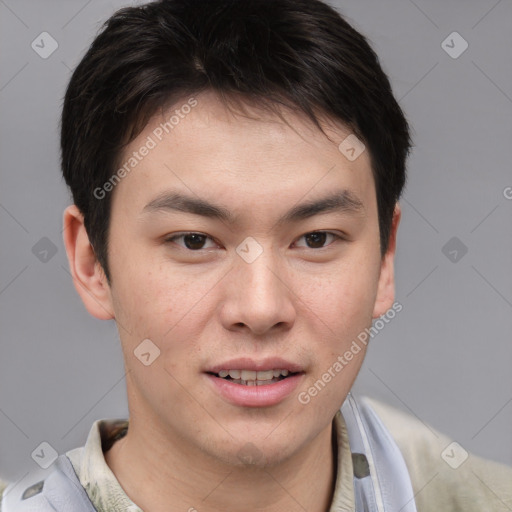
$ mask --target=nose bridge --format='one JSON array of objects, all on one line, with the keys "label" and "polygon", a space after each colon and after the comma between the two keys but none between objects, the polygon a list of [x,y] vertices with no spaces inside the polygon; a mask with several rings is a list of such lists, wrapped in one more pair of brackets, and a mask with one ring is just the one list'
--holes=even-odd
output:
[{"label": "nose bridge", "polygon": [[278,301],[279,295],[283,293],[282,284],[276,276],[279,265],[278,256],[268,247],[260,249],[256,255],[256,248],[248,246],[251,253],[252,259],[246,259],[242,256],[240,261],[237,262],[237,271],[240,285],[244,287],[244,295],[249,295],[244,298],[244,300],[252,298],[253,302],[262,301]]},{"label": "nose bridge", "polygon": [[242,243],[237,249],[238,255],[234,263],[234,285],[230,289],[229,305],[224,319],[230,326],[244,324],[256,333],[263,333],[277,324],[290,324],[294,317],[294,310],[289,291],[279,276],[280,263],[279,256],[269,247],[264,247],[253,240],[248,240],[246,244]]}]

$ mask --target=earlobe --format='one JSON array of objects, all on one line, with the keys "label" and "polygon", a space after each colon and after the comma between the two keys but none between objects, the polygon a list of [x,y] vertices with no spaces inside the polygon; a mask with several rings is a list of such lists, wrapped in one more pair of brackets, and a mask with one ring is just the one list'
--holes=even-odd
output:
[{"label": "earlobe", "polygon": [[75,204],[65,208],[63,216],[64,231],[63,236],[71,274],[73,279],[74,286],[90,314],[97,318],[106,320],[114,318],[110,289],[103,270],[98,262],[84,225],[83,216]]},{"label": "earlobe", "polygon": [[377,318],[383,315],[386,311],[392,307],[394,301],[395,293],[394,266],[394,260],[396,252],[396,246],[397,232],[401,216],[400,204],[396,203],[393,216],[387,251],[382,259],[381,268],[376,299],[373,314],[373,318]]}]

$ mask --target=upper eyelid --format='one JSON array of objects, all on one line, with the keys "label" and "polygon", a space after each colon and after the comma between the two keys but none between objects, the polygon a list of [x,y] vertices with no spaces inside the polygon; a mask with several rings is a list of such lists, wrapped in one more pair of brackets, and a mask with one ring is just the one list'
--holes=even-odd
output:
[{"label": "upper eyelid", "polygon": [[175,238],[178,238],[189,235],[197,235],[204,236],[214,241],[216,241],[214,238],[209,235],[205,233],[199,232],[194,232],[196,231],[192,232],[183,232],[175,234],[169,235],[171,236],[166,236],[165,239],[167,241],[171,240]]},{"label": "upper eyelid", "polygon": [[[197,232],[183,232],[175,234],[165,238],[165,241],[171,241],[176,238],[178,238],[189,235],[197,235],[204,236],[208,238],[218,244],[218,242],[211,236],[201,232]],[[346,234],[340,234],[333,231],[325,230],[315,230],[306,232],[299,236],[296,240],[300,239],[306,235],[316,233],[323,233],[330,234],[334,236],[338,239],[342,240],[346,238]],[[197,252],[203,249],[196,250],[191,252]]]}]

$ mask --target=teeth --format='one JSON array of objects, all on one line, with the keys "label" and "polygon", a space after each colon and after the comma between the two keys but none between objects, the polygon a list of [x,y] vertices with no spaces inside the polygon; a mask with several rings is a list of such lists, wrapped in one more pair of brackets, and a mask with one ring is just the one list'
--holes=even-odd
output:
[{"label": "teeth", "polygon": [[256,375],[257,380],[265,381],[270,380],[273,378],[274,374],[273,370],[269,370],[267,371],[258,371]]},{"label": "teeth", "polygon": [[256,380],[256,376],[257,372],[256,371],[246,370],[242,370],[241,373],[241,379],[247,381],[252,380]]},{"label": "teeth", "polygon": [[232,369],[228,370],[222,370],[218,372],[219,377],[223,378],[230,377],[236,383],[253,386],[254,385],[262,385],[270,383],[277,382],[280,376],[287,377],[290,372],[286,369],[277,369],[261,371],[247,370],[235,370]]},{"label": "teeth", "polygon": [[279,378],[272,378],[274,379],[263,381],[257,380],[253,380],[245,381],[241,379],[234,380],[232,381],[234,384],[238,384],[250,386],[261,386],[271,384],[278,382],[279,382]]}]

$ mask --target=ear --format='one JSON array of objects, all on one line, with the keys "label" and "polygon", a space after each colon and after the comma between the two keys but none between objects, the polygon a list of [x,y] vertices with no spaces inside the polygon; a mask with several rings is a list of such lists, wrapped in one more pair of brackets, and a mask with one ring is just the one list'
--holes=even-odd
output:
[{"label": "ear", "polygon": [[114,318],[111,293],[104,271],[97,260],[84,225],[83,216],[75,204],[65,208],[63,219],[64,229],[63,236],[70,269],[74,285],[84,304],[89,313],[97,318],[106,320]]},{"label": "ear", "polygon": [[396,251],[396,244],[397,232],[401,216],[400,204],[396,203],[393,215],[387,251],[382,259],[376,299],[373,314],[373,318],[377,318],[384,314],[393,305],[395,294],[394,267],[394,259]]}]

